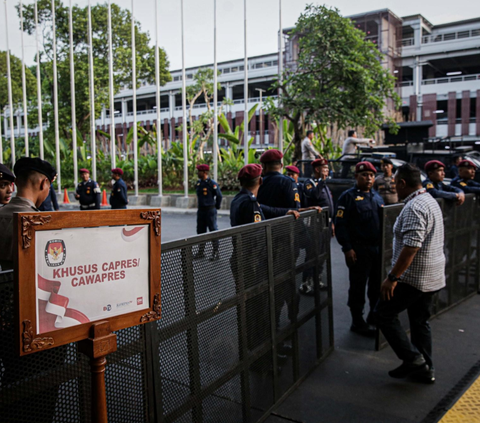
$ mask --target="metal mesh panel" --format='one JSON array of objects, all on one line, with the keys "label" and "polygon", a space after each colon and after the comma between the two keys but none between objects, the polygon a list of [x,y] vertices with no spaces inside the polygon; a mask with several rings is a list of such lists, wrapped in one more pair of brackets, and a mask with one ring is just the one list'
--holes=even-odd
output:
[{"label": "metal mesh panel", "polygon": [[[330,236],[326,213],[306,212],[297,220],[287,217],[212,233],[162,245],[162,319],[157,322],[118,331],[118,351],[107,358],[106,381],[109,421],[120,422],[240,422],[261,420],[283,396],[291,392],[314,367],[333,347],[333,329],[331,301]],[[77,345],[73,344],[19,358],[13,349],[13,276],[12,272],[0,275],[1,351],[0,355],[1,423],[31,421],[33,415],[36,422],[90,422],[90,370],[88,359],[77,351]],[[307,277],[322,282],[328,287],[322,290],[315,283],[315,296],[299,295],[298,288]],[[219,252],[219,260],[209,260],[217,247]],[[195,257],[200,251],[204,257]]]},{"label": "metal mesh panel", "polygon": [[[478,251],[477,246],[479,242],[480,230],[480,208],[478,199],[472,194],[468,194],[464,203],[461,207],[439,199],[444,221],[445,243],[444,248],[446,259],[445,271],[446,281],[446,287],[437,293],[433,299],[432,318],[463,300],[478,291],[480,282]],[[382,274],[384,279],[391,269],[393,241],[393,226],[404,205],[385,206],[383,213]],[[377,342],[377,348],[381,348],[387,345],[386,340],[379,331]],[[402,324],[405,328],[409,327],[408,317],[406,311],[399,316]]]}]

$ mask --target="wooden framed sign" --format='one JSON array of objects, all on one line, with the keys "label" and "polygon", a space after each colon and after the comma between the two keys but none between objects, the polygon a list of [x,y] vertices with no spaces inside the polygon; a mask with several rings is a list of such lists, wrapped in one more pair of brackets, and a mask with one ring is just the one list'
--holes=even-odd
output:
[{"label": "wooden framed sign", "polygon": [[92,325],[97,322],[107,322],[113,331],[159,319],[161,315],[160,291],[161,277],[161,211],[157,209],[134,209],[125,210],[24,213],[16,213],[14,219],[15,271],[16,275],[17,333],[20,356],[66,344],[87,339]]}]

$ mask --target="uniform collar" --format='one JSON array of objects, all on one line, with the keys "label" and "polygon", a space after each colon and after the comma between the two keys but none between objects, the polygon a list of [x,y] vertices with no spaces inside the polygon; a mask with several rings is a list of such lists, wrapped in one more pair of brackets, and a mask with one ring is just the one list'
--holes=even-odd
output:
[{"label": "uniform collar", "polygon": [[10,200],[10,204],[15,204],[15,203],[27,205],[31,207],[35,210],[38,211],[38,210],[33,202],[33,201],[23,197],[15,196]]},{"label": "uniform collar", "polygon": [[249,190],[245,188],[242,188],[240,191],[240,193],[247,194],[251,201],[257,201],[256,196]]}]

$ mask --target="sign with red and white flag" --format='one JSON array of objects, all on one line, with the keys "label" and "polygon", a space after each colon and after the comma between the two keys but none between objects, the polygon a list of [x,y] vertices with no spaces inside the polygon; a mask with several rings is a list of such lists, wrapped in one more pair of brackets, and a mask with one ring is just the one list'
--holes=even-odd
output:
[{"label": "sign with red and white flag", "polygon": [[21,355],[88,338],[93,323],[108,321],[113,331],[159,319],[161,314],[160,289],[161,261],[161,213],[159,209],[110,211],[45,213],[18,213],[15,222],[15,241],[18,245],[15,270],[18,287],[17,295],[19,323],[18,333],[20,340]]}]

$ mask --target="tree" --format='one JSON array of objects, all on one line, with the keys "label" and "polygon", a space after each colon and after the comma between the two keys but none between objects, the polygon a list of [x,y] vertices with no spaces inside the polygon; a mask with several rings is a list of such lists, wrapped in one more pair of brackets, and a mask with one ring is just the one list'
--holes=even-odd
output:
[{"label": "tree", "polygon": [[364,127],[367,134],[372,134],[386,120],[385,109],[386,100],[392,98],[398,108],[400,99],[395,90],[395,79],[380,63],[381,54],[373,43],[364,39],[366,34],[355,28],[351,20],[340,16],[338,9],[314,5],[308,5],[290,33],[291,38],[298,38],[299,48],[296,66],[285,69],[282,82],[277,81],[275,86],[279,91],[278,106],[267,100],[266,105],[269,114],[277,118],[284,117],[294,124],[295,157],[301,157],[301,143],[307,124],[337,124],[340,128],[360,126]]},{"label": "tree", "polygon": [[[22,77],[22,63],[20,59],[10,54],[11,79],[12,87],[12,96],[13,104],[16,105],[20,104],[23,100]],[[7,68],[6,51],[0,51],[0,112],[3,111],[4,107],[8,105]],[[36,78],[27,66],[25,69],[27,96],[27,100],[30,100],[35,97]]]},{"label": "tree", "polygon": [[[89,97],[89,76],[88,56],[89,44],[87,26],[88,21],[87,8],[73,6],[73,35],[77,129],[85,140],[89,131],[90,108]],[[65,138],[71,138],[71,102],[69,41],[69,9],[57,0],[55,13],[56,25],[58,83],[58,96],[60,127]],[[109,83],[109,61],[107,23],[108,8],[106,4],[92,6],[92,27],[95,95],[95,117],[98,118],[103,104],[109,105],[108,87]],[[114,83],[115,94],[123,87],[131,87],[132,76],[131,55],[131,12],[112,3],[112,32]],[[53,94],[53,54],[51,0],[38,0],[39,23],[43,36],[42,90],[44,99],[45,117],[50,119],[49,130],[53,130],[52,98]],[[153,83],[155,72],[155,47],[149,47],[150,38],[148,32],[142,32],[140,24],[135,23],[137,83],[138,88],[142,82]],[[29,35],[35,33],[34,4],[23,5],[24,29]],[[165,51],[160,48],[160,74],[161,86],[172,80],[168,70],[169,64]]]}]

